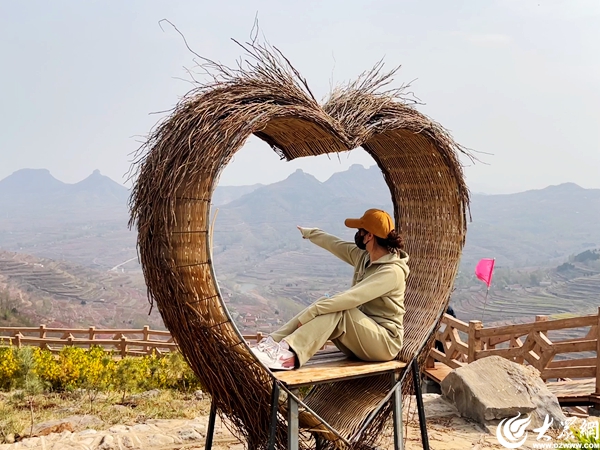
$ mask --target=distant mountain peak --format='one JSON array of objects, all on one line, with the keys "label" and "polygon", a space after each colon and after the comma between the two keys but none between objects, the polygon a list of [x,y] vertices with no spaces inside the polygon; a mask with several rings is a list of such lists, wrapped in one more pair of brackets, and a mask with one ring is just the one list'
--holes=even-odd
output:
[{"label": "distant mountain peak", "polygon": [[301,181],[305,181],[310,180],[311,182],[313,181],[318,183],[321,184],[321,182],[319,181],[312,175],[303,171],[303,170],[299,168],[291,174],[284,180],[280,183]]},{"label": "distant mountain peak", "polygon": [[96,183],[104,183],[118,185],[122,187],[121,185],[110,178],[102,174],[99,169],[95,169],[89,176],[74,185],[80,185],[83,183],[93,182]]},{"label": "distant mountain peak", "polygon": [[80,192],[84,191],[100,195],[111,195],[119,197],[123,197],[128,195],[128,189],[103,174],[96,168],[88,177],[72,186],[74,190]]},{"label": "distant mountain peak", "polygon": [[503,194],[506,195],[525,195],[542,197],[551,196],[561,196],[578,195],[582,194],[588,190],[572,182],[567,182],[556,185],[552,185],[542,188],[537,189],[533,189],[513,194]]},{"label": "distant mountain peak", "polygon": [[48,169],[33,169],[26,168],[17,171],[0,181],[0,192],[4,191],[7,193],[21,192],[25,193],[41,191],[55,191],[64,188],[65,184],[53,177]]},{"label": "distant mountain peak", "polygon": [[39,179],[44,178],[51,178],[57,181],[51,174],[49,170],[44,168],[38,169],[25,168],[16,171],[4,180],[11,178],[30,179],[37,178]]},{"label": "distant mountain peak", "polygon": [[551,185],[544,189],[553,190],[553,189],[568,190],[573,191],[584,190],[584,188],[583,188],[577,184],[572,182],[565,182],[567,183],[563,183],[556,185]]},{"label": "distant mountain peak", "polygon": [[348,171],[365,171],[367,170],[363,165],[359,164],[353,164],[349,167]]},{"label": "distant mountain peak", "polygon": [[390,204],[391,198],[388,186],[386,185],[379,167],[375,165],[366,169],[362,164],[353,164],[345,171],[334,173],[324,184],[336,192],[342,193],[376,206],[390,208]]},{"label": "distant mountain peak", "polygon": [[20,174],[24,174],[29,173],[33,174],[34,173],[47,175],[51,175],[49,170],[44,168],[37,169],[29,168],[24,168],[14,172],[13,175]]}]

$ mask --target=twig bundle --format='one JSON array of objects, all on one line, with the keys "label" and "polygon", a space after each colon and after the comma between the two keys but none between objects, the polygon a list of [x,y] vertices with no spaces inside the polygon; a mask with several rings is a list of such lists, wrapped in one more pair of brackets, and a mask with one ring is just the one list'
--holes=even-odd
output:
[{"label": "twig bundle", "polygon": [[[382,73],[381,63],[346,87],[336,89],[321,107],[302,78],[278,50],[252,42],[243,46],[250,57],[232,69],[204,59],[203,67],[212,75],[211,83],[201,84],[185,96],[169,115],[151,134],[134,165],[137,177],[130,201],[131,225],[138,225],[138,247],[150,301],[156,303],[164,321],[220,411],[252,449],[267,445],[271,376],[255,359],[233,322],[222,299],[212,265],[209,238],[211,197],[221,172],[251,134],[257,135],[287,161],[300,157],[345,151],[361,146],[375,159],[390,189],[397,228],[404,236],[412,270],[407,285],[404,347],[399,358],[407,361],[419,351],[422,363],[432,343],[431,331],[446,308],[465,238],[469,196],[458,157],[461,152],[470,157],[442,127],[414,109],[404,95],[405,89],[382,90],[396,71]],[[389,389],[389,380],[356,381],[321,386],[312,392],[306,402],[326,420],[348,437],[360,428],[362,421]],[[383,411],[363,436],[357,448],[375,443],[390,411]],[[280,425],[277,441],[278,448],[286,448],[285,429]]]}]

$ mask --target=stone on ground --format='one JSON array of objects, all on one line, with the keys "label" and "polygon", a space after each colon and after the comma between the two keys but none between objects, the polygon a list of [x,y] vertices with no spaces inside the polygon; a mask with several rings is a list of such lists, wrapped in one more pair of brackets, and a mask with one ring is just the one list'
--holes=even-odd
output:
[{"label": "stone on ground", "polygon": [[553,420],[552,426],[559,429],[566,420],[556,397],[548,389],[546,385],[540,377],[539,371],[533,367],[518,364],[498,356],[489,356],[454,370],[445,378],[441,384],[442,395],[455,406],[462,416],[473,419],[484,425],[494,423],[500,419],[515,417],[518,414],[530,414],[531,420],[530,428],[542,426],[546,415]]},{"label": "stone on ground", "polygon": [[64,431],[68,431],[71,432],[101,425],[103,421],[97,417],[92,415],[75,415],[66,418],[44,422],[34,425],[32,433],[32,436],[46,436],[52,433],[60,433]]}]

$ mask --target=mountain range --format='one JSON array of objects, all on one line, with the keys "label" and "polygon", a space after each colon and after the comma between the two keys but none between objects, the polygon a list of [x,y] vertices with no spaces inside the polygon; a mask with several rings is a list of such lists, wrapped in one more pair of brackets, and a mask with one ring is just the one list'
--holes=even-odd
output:
[{"label": "mountain range", "polygon": [[[600,189],[584,189],[571,182],[560,185],[513,194],[501,195],[472,194],[471,210],[472,222],[468,224],[467,241],[463,255],[463,265],[472,266],[482,257],[495,257],[499,266],[523,267],[557,262],[571,254],[600,246]],[[376,207],[392,212],[392,204],[389,191],[378,168],[374,166],[368,169],[357,165],[344,172],[337,173],[323,183],[299,170],[283,181],[255,189],[220,207],[215,229],[215,243],[225,245],[230,244],[251,245],[254,251],[269,251],[274,242],[285,248],[296,241],[296,225],[320,227],[351,240],[352,232],[342,225],[346,217],[359,217],[367,208]]]},{"label": "mountain range", "polygon": [[[351,232],[342,225],[346,217],[360,216],[365,209],[376,207],[391,211],[392,207],[389,191],[377,166],[366,169],[358,164],[343,172],[336,173],[323,183],[299,169],[284,180],[268,185],[236,186],[218,186],[213,196],[213,211],[218,208],[215,232],[215,253],[224,259],[229,252],[237,258],[269,253],[275,249],[297,249],[297,225],[319,227],[351,239]],[[47,257],[68,256],[68,248],[75,240],[91,249],[102,248],[101,265],[113,266],[127,256],[136,257],[134,233],[127,230],[129,190],[97,171],[79,183],[67,184],[56,179],[45,169],[23,169],[0,181],[0,247],[9,250],[19,250]],[[463,263],[471,265],[480,257],[495,257],[501,266],[529,266],[557,262],[571,254],[600,245],[600,189],[584,189],[571,182],[560,185],[513,194],[499,195],[473,194],[471,208],[472,221],[469,225]],[[91,265],[95,263],[74,257],[78,262]],[[44,234],[54,243],[44,242]]]},{"label": "mountain range", "polygon": [[[0,181],[0,261],[7,269],[0,268],[0,287],[29,305],[26,316],[35,323],[50,318],[60,325],[87,326],[89,321],[115,327],[136,323],[160,323],[160,317],[147,318],[144,281],[137,259],[135,230],[129,230],[127,202],[130,191],[97,171],[79,183],[67,184],[55,179],[48,171],[25,169]],[[354,231],[343,227],[344,218],[360,216],[367,208],[378,207],[391,212],[392,206],[389,191],[378,168],[355,165],[323,182],[300,170],[279,182],[268,185],[218,186],[213,195],[212,214],[216,216],[213,255],[220,286],[233,315],[252,313],[271,317],[276,310],[282,319],[292,317],[300,308],[325,294],[346,289],[352,268],[301,239],[296,226],[318,227],[350,240]],[[571,183],[507,195],[473,194],[466,242],[452,300],[460,319],[482,317],[480,283],[473,279],[473,268],[480,257],[496,257],[497,268],[487,310],[487,320],[513,320],[538,314],[559,314],[574,310],[586,314],[597,306],[600,293],[600,263],[579,267],[575,255],[600,246],[600,189],[584,189]]]},{"label": "mountain range", "polygon": [[102,174],[97,170],[80,182],[73,184],[63,183],[52,176],[47,169],[22,169],[0,181],[0,218],[15,223],[19,223],[20,219],[33,220],[37,225],[47,220],[69,223],[81,221],[122,219],[127,216],[126,206],[129,193],[128,189]]}]

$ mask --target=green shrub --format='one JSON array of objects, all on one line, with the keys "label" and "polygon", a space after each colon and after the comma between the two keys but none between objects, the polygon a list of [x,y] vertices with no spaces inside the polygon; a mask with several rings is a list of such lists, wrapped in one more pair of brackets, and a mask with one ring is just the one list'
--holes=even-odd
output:
[{"label": "green shrub", "polygon": [[585,420],[578,430],[572,426],[567,429],[572,434],[572,438],[568,439],[567,441],[563,442],[556,448],[560,450],[563,450],[575,448],[572,444],[580,444],[580,448],[600,448],[600,438],[598,435],[598,424],[596,423]]}]

